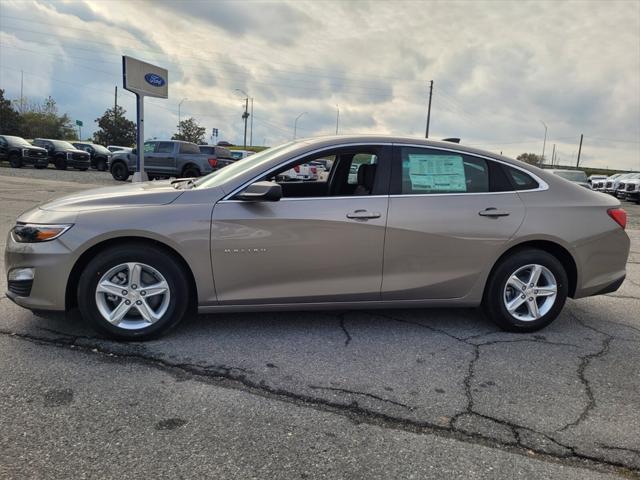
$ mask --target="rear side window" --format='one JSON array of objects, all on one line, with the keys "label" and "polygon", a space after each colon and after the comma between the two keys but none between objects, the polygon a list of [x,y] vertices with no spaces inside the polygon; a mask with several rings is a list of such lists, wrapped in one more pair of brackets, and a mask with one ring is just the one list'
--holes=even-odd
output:
[{"label": "rear side window", "polygon": [[538,188],[539,186],[538,182],[534,180],[531,176],[522,171],[506,165],[504,167],[508,178],[512,185],[515,190],[529,190]]},{"label": "rear side window", "polygon": [[487,163],[483,158],[469,157],[453,152],[438,151],[409,147],[401,147],[402,177],[401,194],[468,193],[489,192],[489,168]]},{"label": "rear side window", "polygon": [[[197,154],[201,153],[199,147],[196,145],[188,143],[181,143],[180,146],[180,153],[191,154]],[[172,149],[171,152],[173,151]]]},{"label": "rear side window", "polygon": [[174,148],[173,147],[173,143],[169,142],[159,142],[158,146],[156,150],[156,153],[173,153]]}]

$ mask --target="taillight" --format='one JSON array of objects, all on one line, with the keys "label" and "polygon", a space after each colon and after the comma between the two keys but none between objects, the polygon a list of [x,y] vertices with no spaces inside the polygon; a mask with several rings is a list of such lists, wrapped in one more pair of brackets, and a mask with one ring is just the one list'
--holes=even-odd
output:
[{"label": "taillight", "polygon": [[317,170],[316,167],[310,167],[310,170],[313,175],[317,174]]},{"label": "taillight", "polygon": [[208,161],[209,165],[213,168],[216,168],[218,164],[218,160],[215,158],[209,158]]},{"label": "taillight", "polygon": [[612,219],[617,223],[624,229],[626,228],[627,220],[627,214],[625,210],[621,208],[614,209],[610,209],[606,211]]},{"label": "taillight", "polygon": [[300,171],[300,167],[301,166],[297,165],[293,167],[294,171],[297,173],[301,172]]}]

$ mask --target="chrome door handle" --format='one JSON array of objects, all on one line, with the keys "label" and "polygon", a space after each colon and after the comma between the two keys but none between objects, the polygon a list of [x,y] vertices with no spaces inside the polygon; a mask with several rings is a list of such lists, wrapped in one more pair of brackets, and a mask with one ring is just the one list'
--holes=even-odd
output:
[{"label": "chrome door handle", "polygon": [[496,217],[509,216],[510,212],[503,210],[499,210],[495,208],[491,207],[490,208],[486,208],[485,210],[479,212],[479,216]]},{"label": "chrome door handle", "polygon": [[356,210],[353,212],[345,214],[347,218],[354,219],[370,219],[379,218],[381,217],[381,213],[377,212],[369,212],[365,210]]}]

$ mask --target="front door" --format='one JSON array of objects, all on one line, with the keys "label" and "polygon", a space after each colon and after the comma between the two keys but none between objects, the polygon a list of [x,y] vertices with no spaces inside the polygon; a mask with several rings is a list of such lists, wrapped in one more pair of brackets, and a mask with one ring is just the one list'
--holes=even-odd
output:
[{"label": "front door", "polygon": [[[330,175],[320,175],[313,181],[283,182],[283,199],[273,202],[245,202],[231,199],[218,202],[213,211],[211,238],[212,263],[218,300],[222,304],[240,304],[307,303],[333,301],[370,301],[379,299],[382,276],[382,263],[388,202],[388,164],[391,148],[381,146],[360,146],[331,152],[335,159]],[[283,172],[321,157],[313,155],[282,166]],[[353,163],[366,164],[357,182],[348,176]],[[282,178],[279,171],[257,180]]]}]

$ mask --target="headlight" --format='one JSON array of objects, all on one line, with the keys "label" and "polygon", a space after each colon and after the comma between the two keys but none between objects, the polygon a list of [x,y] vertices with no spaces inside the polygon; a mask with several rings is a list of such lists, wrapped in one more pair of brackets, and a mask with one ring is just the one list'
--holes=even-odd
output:
[{"label": "headlight", "polygon": [[36,224],[18,224],[13,228],[12,233],[13,238],[16,242],[23,243],[33,243],[44,242],[56,239],[72,227],[72,224],[58,224],[54,225]]}]

